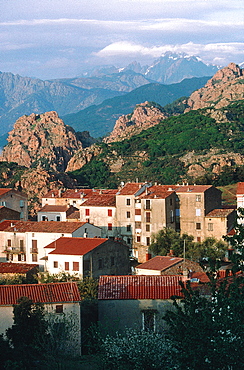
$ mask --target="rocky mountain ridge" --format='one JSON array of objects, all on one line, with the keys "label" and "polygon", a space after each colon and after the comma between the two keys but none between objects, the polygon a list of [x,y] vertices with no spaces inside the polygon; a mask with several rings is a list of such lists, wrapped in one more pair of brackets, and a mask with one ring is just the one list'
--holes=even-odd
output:
[{"label": "rocky mountain ridge", "polygon": [[234,63],[231,63],[227,66],[220,70],[208,81],[204,87],[192,93],[187,101],[188,107],[185,111],[195,110],[203,108],[210,107],[220,108],[226,106],[231,102],[242,100],[244,99],[244,74],[243,70],[239,66]]}]

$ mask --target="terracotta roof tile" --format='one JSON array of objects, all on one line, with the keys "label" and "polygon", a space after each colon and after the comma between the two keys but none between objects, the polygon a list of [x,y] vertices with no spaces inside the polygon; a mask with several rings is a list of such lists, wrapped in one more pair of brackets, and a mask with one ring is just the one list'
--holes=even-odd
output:
[{"label": "terracotta roof tile", "polygon": [[80,211],[75,211],[71,213],[72,214],[67,215],[67,219],[75,219],[79,220],[80,218]]},{"label": "terracotta roof tile", "polygon": [[156,256],[148,261],[137,266],[135,267],[138,269],[145,269],[162,271],[167,269],[170,267],[183,261],[183,258],[168,256]]},{"label": "terracotta roof tile", "polygon": [[133,275],[129,276],[101,276],[99,280],[98,299],[102,300],[106,300],[110,299],[115,300],[142,299],[170,299],[174,295],[181,296],[181,288],[179,282],[184,280],[184,277],[179,275],[163,276],[157,276],[153,275],[149,276],[141,275]]},{"label": "terracotta roof tile", "polygon": [[79,302],[81,299],[78,288],[76,283],[65,282],[67,283],[34,284],[16,285],[0,285],[0,305],[12,305],[18,303],[18,299],[25,296],[32,300],[35,304],[36,302],[45,303],[56,303],[75,302]]},{"label": "terracotta roof tile", "polygon": [[21,192],[17,190],[10,188],[0,188],[0,197],[11,191],[13,193],[20,195],[24,197],[28,197],[27,196],[24,192]]},{"label": "terracotta roof tile", "polygon": [[38,211],[40,212],[65,212],[71,207],[68,205],[49,205],[47,204]]},{"label": "terracotta roof tile", "polygon": [[238,182],[237,187],[236,194],[239,195],[244,194],[244,182]]},{"label": "terracotta roof tile", "polygon": [[161,185],[154,185],[152,186],[147,188],[147,195],[145,191],[139,198],[144,199],[151,199],[155,198],[164,199],[168,197],[170,195],[176,191],[172,190],[168,190],[171,188],[169,186]]},{"label": "terracotta roof tile", "polygon": [[226,217],[233,212],[235,212],[235,210],[231,209],[215,209],[213,210],[206,215],[206,217],[213,217],[211,218],[218,217]]},{"label": "terracotta roof tile", "polygon": [[50,254],[74,255],[84,255],[90,251],[94,249],[100,245],[108,241],[108,239],[102,238],[84,238],[74,237],[76,238],[68,237],[62,237],[44,247],[46,248],[55,248],[54,250],[49,253]]},{"label": "terracotta roof tile", "polygon": [[143,184],[144,183],[126,183],[124,187],[116,194],[121,195],[133,195],[140,189]]},{"label": "terracotta roof tile", "polygon": [[82,205],[83,207],[90,206],[100,206],[115,207],[116,205],[116,196],[113,194],[97,194],[88,198]]},{"label": "terracotta roof tile", "polygon": [[5,273],[9,273],[24,274],[33,269],[35,269],[39,268],[39,265],[35,264],[18,263],[4,262],[0,262],[0,272],[1,274]]},{"label": "terracotta roof tile", "polygon": [[203,193],[207,190],[213,186],[211,185],[169,185],[169,188],[173,189],[177,193],[183,193],[187,192],[198,193]]},{"label": "terracotta roof tile", "polygon": [[31,221],[5,220],[0,223],[0,231],[17,232],[41,232],[46,233],[44,232],[52,233],[50,232],[65,233],[71,233],[75,231],[80,227],[84,225],[87,222],[75,222],[47,221],[43,221],[37,222]]}]

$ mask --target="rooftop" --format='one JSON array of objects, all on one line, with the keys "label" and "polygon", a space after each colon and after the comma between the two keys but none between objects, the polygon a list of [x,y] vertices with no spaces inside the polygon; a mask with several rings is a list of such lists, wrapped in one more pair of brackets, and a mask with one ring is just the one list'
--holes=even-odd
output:
[{"label": "rooftop", "polygon": [[211,218],[218,217],[226,217],[233,212],[235,212],[235,210],[233,209],[215,209],[213,210],[206,215],[206,217],[213,217]]},{"label": "rooftop", "polygon": [[161,271],[165,270],[174,265],[178,263],[183,261],[183,258],[168,256],[157,256],[153,258],[144,263],[140,264],[141,265],[136,266],[136,269],[141,269],[156,270]]},{"label": "rooftop", "polygon": [[157,276],[153,275],[149,276],[139,275],[131,275],[129,276],[101,276],[99,280],[98,299],[103,300],[117,300],[140,299],[170,299],[173,295],[182,296],[181,292],[181,288],[179,282],[184,280],[184,277],[179,275],[163,276]]},{"label": "rooftop", "polygon": [[29,221],[9,220],[5,220],[0,223],[0,231],[11,232],[36,232],[49,233],[53,232],[62,233],[71,233],[75,231],[79,228],[83,226],[87,222],[78,222],[44,221],[37,222],[33,221]]},{"label": "rooftop", "polygon": [[133,195],[140,189],[143,184],[144,183],[126,183],[122,189],[117,192],[118,195]]},{"label": "rooftop", "polygon": [[70,207],[70,205],[47,205],[47,204],[38,211],[40,212],[67,212],[67,211]]},{"label": "rooftop", "polygon": [[170,195],[176,191],[172,190],[169,186],[161,185],[154,185],[152,186],[147,188],[145,192],[140,195],[139,198],[144,199],[151,199],[155,198],[164,199],[168,197]]},{"label": "rooftop", "polygon": [[52,303],[79,302],[81,299],[79,291],[76,283],[67,282],[63,283],[36,284],[12,285],[0,285],[0,305],[12,305],[18,303],[18,299],[25,296],[32,300],[35,303],[39,302],[42,303]]},{"label": "rooftop", "polygon": [[116,198],[115,194],[96,194],[90,197],[87,200],[86,199],[82,205],[83,207],[90,206],[100,206],[115,207],[116,205]]},{"label": "rooftop", "polygon": [[37,264],[16,263],[6,262],[0,262],[0,272],[1,274],[8,273],[24,274],[33,269],[35,269],[39,267],[39,265]]},{"label": "rooftop", "polygon": [[49,253],[49,254],[76,255],[84,255],[94,249],[108,240],[107,238],[84,238],[74,237],[76,238],[70,237],[62,237],[44,247],[46,248],[54,248],[54,250],[50,252]]},{"label": "rooftop", "polygon": [[241,195],[244,194],[244,182],[238,182],[237,187],[236,195],[237,193],[237,195]]}]

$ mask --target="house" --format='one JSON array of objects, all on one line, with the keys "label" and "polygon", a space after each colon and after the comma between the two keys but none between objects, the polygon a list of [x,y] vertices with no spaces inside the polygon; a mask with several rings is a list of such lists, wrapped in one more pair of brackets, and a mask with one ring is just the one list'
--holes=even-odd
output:
[{"label": "house", "polygon": [[49,205],[47,204],[38,211],[37,216],[37,221],[79,221],[80,217],[79,211],[76,207],[68,205]]},{"label": "house", "polygon": [[30,221],[13,221],[7,220],[0,223],[0,240],[1,246],[0,257],[3,262],[9,261],[16,262],[23,262],[39,264],[41,271],[45,270],[45,251],[44,247],[54,241],[63,236],[68,237],[81,237],[85,236],[94,237],[101,237],[101,232],[100,228],[85,222],[73,222],[51,221],[42,221],[38,222]]},{"label": "house", "polygon": [[0,285],[0,313],[1,317],[0,324],[0,334],[5,334],[6,330],[13,325],[13,305],[17,304],[19,299],[22,297],[26,297],[30,299],[35,303],[39,302],[43,304],[46,311],[46,318],[52,320],[57,324],[59,323],[63,324],[65,316],[68,321],[71,314],[73,319],[72,334],[72,350],[73,354],[80,355],[81,350],[81,334],[80,311],[80,305],[81,297],[76,283],[72,282],[66,282],[64,283],[36,284],[12,285]]},{"label": "house", "polygon": [[215,209],[211,211],[205,216],[205,238],[209,237],[213,237],[217,239],[223,239],[223,236],[225,236],[233,229],[235,220],[236,218],[236,210],[232,209]]},{"label": "house", "polygon": [[4,220],[20,220],[20,212],[17,211],[10,208],[4,206],[0,206],[0,222]]},{"label": "house", "polygon": [[238,182],[237,187],[236,193],[237,203],[237,209],[240,208],[244,208],[244,182]]},{"label": "house", "polygon": [[2,278],[3,279],[9,279],[20,276],[25,278],[27,281],[31,281],[38,274],[39,270],[39,266],[36,264],[17,263],[5,262],[0,262],[0,282]]},{"label": "house", "polygon": [[0,206],[3,206],[7,208],[15,211],[18,212],[19,216],[17,218],[22,220],[25,221],[28,219],[28,212],[27,195],[21,191],[16,190],[11,188],[0,188]]},{"label": "house", "polygon": [[151,233],[156,232],[165,227],[169,227],[176,228],[175,210],[176,206],[176,192],[169,187],[161,185],[153,185],[150,183],[127,183],[123,188],[119,190],[116,196],[117,218],[117,222],[121,237],[132,247],[132,255],[142,262],[145,257],[151,242]]},{"label": "house", "polygon": [[98,311],[101,328],[106,328],[111,335],[117,331],[122,332],[127,328],[133,328],[139,330],[150,330],[159,332],[163,330],[165,326],[163,317],[167,310],[173,310],[172,300],[170,299],[173,295],[182,296],[180,282],[184,282],[186,278],[181,275],[157,276],[130,275],[132,276],[101,276],[99,280],[98,297]]},{"label": "house", "polygon": [[135,267],[135,271],[137,275],[183,275],[190,278],[193,272],[203,272],[202,267],[197,263],[193,261],[186,259],[178,257],[170,256],[157,256],[150,259],[146,262],[139,265]]},{"label": "house", "polygon": [[80,210],[80,220],[90,222],[101,228],[102,232],[102,237],[107,238],[117,238],[121,236],[117,227],[117,219],[116,200],[116,196],[114,191],[109,192],[100,190],[98,194],[94,192],[86,198],[79,208]]},{"label": "house", "polygon": [[104,274],[109,274],[113,275],[118,274],[124,275],[129,273],[129,251],[127,246],[123,244],[107,238],[83,238],[61,237],[45,247],[47,259],[47,269],[51,274],[55,274],[59,272],[64,272],[82,277],[86,277],[90,276],[96,278]]}]

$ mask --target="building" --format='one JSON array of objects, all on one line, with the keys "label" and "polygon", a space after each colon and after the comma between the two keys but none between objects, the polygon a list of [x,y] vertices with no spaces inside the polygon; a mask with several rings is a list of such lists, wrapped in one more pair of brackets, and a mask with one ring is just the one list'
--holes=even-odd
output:
[{"label": "building", "polygon": [[160,332],[165,328],[163,317],[167,310],[173,310],[172,300],[170,299],[173,295],[182,296],[180,282],[186,281],[183,276],[152,276],[132,275],[130,276],[101,276],[99,280],[98,299],[98,303],[99,321],[102,328],[107,328],[111,335],[117,331],[122,332],[127,328],[133,328],[137,330],[150,330]]},{"label": "building", "polygon": [[124,275],[129,273],[129,251],[127,246],[123,244],[107,238],[82,238],[62,237],[51,243],[45,247],[47,259],[47,270],[52,274],[63,272],[82,277],[92,277],[96,278],[104,274],[108,274],[112,275],[119,274]]},{"label": "building", "polygon": [[68,205],[49,205],[47,204],[38,211],[37,216],[37,220],[38,222],[43,221],[78,221],[80,220],[80,216],[78,208]]},{"label": "building", "polygon": [[67,282],[65,283],[35,284],[15,285],[0,285],[0,313],[1,317],[0,326],[0,334],[5,334],[6,330],[13,325],[13,305],[17,304],[19,299],[22,297],[26,297],[30,299],[35,303],[43,303],[47,314],[47,319],[51,318],[55,321],[56,325],[60,322],[61,324],[64,322],[64,318],[68,319],[71,314],[73,319],[72,334],[72,341],[68,344],[72,346],[72,354],[76,355],[80,355],[81,349],[81,334],[80,311],[80,305],[81,297],[76,283]]},{"label": "building", "polygon": [[235,220],[236,218],[236,210],[232,209],[214,209],[206,215],[205,220],[205,238],[209,237],[213,237],[217,239],[223,239],[223,236],[225,236],[233,229]]},{"label": "building", "polygon": [[238,182],[237,187],[236,193],[237,203],[237,209],[240,208],[244,208],[244,182]]},{"label": "building", "polygon": [[41,270],[45,270],[45,251],[44,247],[54,241],[63,236],[68,237],[81,237],[85,236],[94,237],[101,237],[101,232],[100,228],[85,222],[73,222],[51,221],[31,222],[33,221],[13,221],[7,220],[0,223],[0,243],[1,247],[0,256],[2,262],[8,261],[17,262],[23,262],[39,264]]},{"label": "building", "polygon": [[16,190],[9,188],[0,188],[0,206],[2,206],[15,211],[18,212],[19,216],[18,217],[19,219],[24,221],[28,220],[28,208],[27,195],[21,191]]},{"label": "building", "polygon": [[39,271],[39,266],[36,264],[17,263],[5,262],[0,262],[0,282],[2,278],[3,279],[11,279],[15,277],[24,277],[27,281],[31,282],[37,275]]}]

